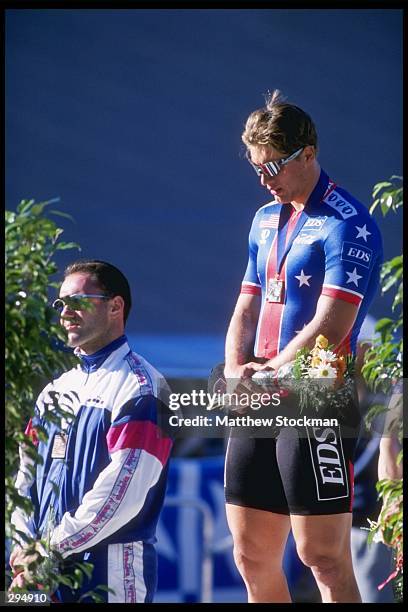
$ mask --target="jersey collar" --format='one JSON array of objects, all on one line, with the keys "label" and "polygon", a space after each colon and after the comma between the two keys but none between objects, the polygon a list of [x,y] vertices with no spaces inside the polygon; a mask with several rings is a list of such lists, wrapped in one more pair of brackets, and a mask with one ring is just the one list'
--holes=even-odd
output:
[{"label": "jersey collar", "polygon": [[305,210],[315,207],[319,206],[322,201],[327,189],[329,182],[329,177],[322,168],[321,170],[319,178],[317,183],[309,197],[307,201],[305,206]]},{"label": "jersey collar", "polygon": [[101,349],[94,353],[90,355],[86,355],[80,352],[79,347],[74,350],[75,355],[80,358],[82,363],[80,365],[82,370],[88,374],[96,371],[104,362],[111,353],[128,341],[126,335],[122,335]]}]

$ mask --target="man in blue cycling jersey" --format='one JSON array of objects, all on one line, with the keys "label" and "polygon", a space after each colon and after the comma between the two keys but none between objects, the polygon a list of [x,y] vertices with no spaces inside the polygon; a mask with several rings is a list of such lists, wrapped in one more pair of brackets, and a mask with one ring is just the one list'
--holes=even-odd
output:
[{"label": "man in blue cycling jersey", "polygon": [[[20,533],[32,538],[48,542],[56,558],[63,558],[59,573],[74,572],[76,561],[93,563],[93,576],[74,592],[64,584],[59,585],[54,595],[55,601],[91,603],[92,599],[84,594],[94,590],[109,603],[152,602],[157,580],[157,558],[154,546],[156,526],[163,503],[172,441],[166,431],[167,385],[161,375],[142,357],[130,349],[124,329],[131,305],[131,293],[127,279],[115,266],[99,260],[73,262],[66,270],[59,297],[53,305],[60,314],[60,322],[67,332],[68,343],[80,361],[78,365],[47,385],[38,398],[33,416],[26,431],[36,445],[41,460],[34,464],[22,447],[20,470],[17,477],[16,486],[20,494],[30,498],[34,507],[34,514],[28,517],[20,507],[13,513],[12,522]],[[10,563],[15,576],[11,588],[30,583],[29,560],[22,540],[11,552]],[[61,420],[55,417],[58,406],[67,412]],[[48,434],[45,440],[37,435],[39,427]],[[110,588],[112,592],[98,591],[98,585]],[[47,412],[54,412],[54,419],[47,418]]]},{"label": "man in blue cycling jersey", "polygon": [[[379,229],[366,208],[325,173],[318,164],[316,129],[309,115],[300,108],[285,101],[278,90],[269,95],[266,107],[255,111],[248,117],[242,138],[247,150],[247,160],[273,198],[256,212],[249,235],[249,259],[241,290],[226,338],[225,376],[229,379],[248,379],[261,370],[278,368],[294,359],[298,348],[314,346],[317,335],[324,335],[339,355],[354,355],[360,327],[377,289],[382,258],[382,243]],[[300,559],[311,568],[324,602],[361,602],[352,566],[350,547],[353,489],[353,458],[356,439],[345,437],[340,425],[334,428],[286,427],[273,439],[238,436],[230,436],[226,458],[225,487],[228,520],[234,541],[234,557],[247,589],[249,602],[290,602],[290,596],[281,565],[288,533],[292,529]],[[359,422],[360,416],[355,406],[354,420]]]}]

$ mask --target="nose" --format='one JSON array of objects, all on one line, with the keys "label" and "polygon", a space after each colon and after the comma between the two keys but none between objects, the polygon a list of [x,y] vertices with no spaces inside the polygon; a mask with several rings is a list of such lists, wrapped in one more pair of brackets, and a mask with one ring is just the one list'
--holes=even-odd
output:
[{"label": "nose", "polygon": [[71,317],[75,315],[75,311],[72,309],[66,304],[65,303],[61,311],[60,312],[60,318],[67,318]]},{"label": "nose", "polygon": [[265,187],[270,184],[274,180],[273,177],[270,176],[263,173],[260,176],[261,185]]}]

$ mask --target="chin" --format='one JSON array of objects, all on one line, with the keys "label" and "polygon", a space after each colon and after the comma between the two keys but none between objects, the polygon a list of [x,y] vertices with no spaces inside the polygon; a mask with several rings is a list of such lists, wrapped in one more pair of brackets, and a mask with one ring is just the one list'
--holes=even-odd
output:
[{"label": "chin", "polygon": [[81,341],[79,337],[77,336],[68,336],[67,344],[70,348],[74,348],[78,347],[81,343]]}]

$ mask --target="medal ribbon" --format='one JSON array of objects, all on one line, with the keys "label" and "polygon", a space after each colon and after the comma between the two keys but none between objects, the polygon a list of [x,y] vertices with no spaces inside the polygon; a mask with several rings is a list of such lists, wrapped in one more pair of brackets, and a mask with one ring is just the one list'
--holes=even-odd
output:
[{"label": "medal ribbon", "polygon": [[286,240],[289,226],[291,225],[290,221],[292,217],[293,211],[289,205],[282,207],[280,219],[280,224],[282,221],[282,227],[278,229],[275,268],[277,277],[279,277],[284,261],[290,250],[295,239],[302,228],[308,217],[304,210],[303,210],[296,223],[295,227]]},{"label": "medal ribbon", "polygon": [[[307,205],[303,210],[296,223],[295,228],[289,235],[287,243],[286,240],[289,227],[292,226],[293,213],[293,209],[287,205],[284,205],[281,210],[277,240],[277,253],[275,261],[275,268],[277,277],[279,277],[284,261],[290,250],[294,241],[308,218],[306,211]],[[320,190],[320,198],[318,193],[317,195],[319,201],[323,201],[335,188],[337,185],[326,176],[327,184],[322,195]],[[307,203],[309,205],[309,199]]]}]

